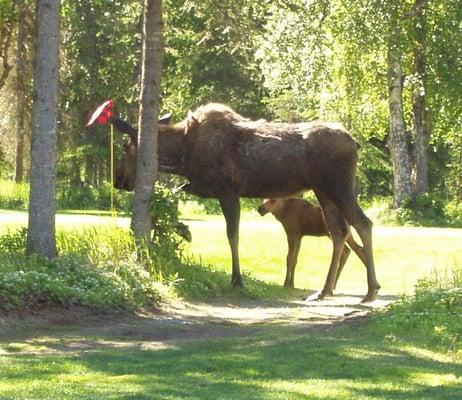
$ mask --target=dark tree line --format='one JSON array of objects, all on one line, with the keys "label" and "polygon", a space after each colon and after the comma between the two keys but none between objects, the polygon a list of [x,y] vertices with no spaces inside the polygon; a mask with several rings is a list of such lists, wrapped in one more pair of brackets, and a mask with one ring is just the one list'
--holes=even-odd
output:
[{"label": "dark tree line", "polygon": [[[143,12],[149,5],[136,0],[119,1],[101,0],[62,0],[60,14],[59,89],[57,93],[56,164],[58,193],[85,184],[97,188],[106,186],[110,173],[108,136],[105,128],[84,129],[84,123],[90,110],[103,99],[114,98],[121,116],[144,125],[160,112],[169,110],[180,120],[189,109],[210,101],[224,102],[247,116],[293,121],[320,118],[341,121],[362,143],[360,176],[362,196],[393,195],[395,207],[406,207],[422,194],[436,192],[448,200],[459,202],[462,194],[462,89],[462,33],[460,29],[462,3],[457,0],[389,0],[377,3],[369,0],[354,0],[347,3],[339,0],[262,2],[256,1],[164,0],[162,14],[164,20],[162,80],[155,78],[162,96],[142,102],[142,110],[151,110],[146,120],[138,109],[143,79],[152,79],[143,74],[142,40]],[[41,57],[38,50],[45,38],[40,38],[40,9],[44,2],[27,0],[7,0],[0,3],[0,108],[3,175],[14,175],[17,181],[28,179],[36,161],[28,152],[28,143],[35,145],[38,115],[32,112],[32,96],[33,66]],[[161,65],[152,59],[151,65]]]}]

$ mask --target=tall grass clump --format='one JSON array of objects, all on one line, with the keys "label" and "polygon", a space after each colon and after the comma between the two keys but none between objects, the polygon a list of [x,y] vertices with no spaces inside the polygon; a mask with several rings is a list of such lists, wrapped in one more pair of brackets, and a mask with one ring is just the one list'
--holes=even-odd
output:
[{"label": "tall grass clump", "polygon": [[[94,186],[84,183],[80,185],[72,185],[67,182],[59,182],[57,189],[57,208],[60,210],[110,210],[111,186],[109,182],[105,182],[99,187]],[[118,190],[114,192],[114,207],[118,210],[125,212],[129,212],[132,208],[133,202],[133,193]]]},{"label": "tall grass clump", "polygon": [[398,302],[392,305],[384,312],[375,315],[375,325],[386,338],[391,340],[418,341],[428,346],[453,352],[461,352],[462,326],[462,264],[457,264],[444,274],[435,272],[429,277],[419,280],[415,288],[415,293],[410,296],[405,296]]},{"label": "tall grass clump", "polygon": [[173,295],[172,287],[175,281],[163,267],[163,265],[147,246],[137,250],[133,236],[130,232],[117,228],[106,227],[58,232],[57,237],[59,256],[51,261],[37,256],[27,257],[25,253],[27,231],[24,227],[18,231],[10,232],[0,237],[0,309],[22,309],[42,307],[53,305],[69,306],[76,305],[105,310],[114,309],[131,309],[155,306]]},{"label": "tall grass clump", "polygon": [[29,201],[29,184],[25,183],[17,183],[12,180],[0,179],[0,208],[11,209],[23,210],[27,208]]}]

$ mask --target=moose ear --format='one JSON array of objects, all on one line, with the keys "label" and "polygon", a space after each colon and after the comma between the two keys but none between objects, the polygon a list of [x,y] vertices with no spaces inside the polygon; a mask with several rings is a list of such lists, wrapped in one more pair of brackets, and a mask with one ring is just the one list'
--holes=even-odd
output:
[{"label": "moose ear", "polygon": [[168,125],[170,124],[172,116],[172,113],[167,113],[163,115],[158,119],[159,124]]},{"label": "moose ear", "polygon": [[192,129],[199,124],[198,120],[194,115],[194,113],[190,110],[189,109],[188,114],[186,121],[186,125],[185,134],[187,134]]}]

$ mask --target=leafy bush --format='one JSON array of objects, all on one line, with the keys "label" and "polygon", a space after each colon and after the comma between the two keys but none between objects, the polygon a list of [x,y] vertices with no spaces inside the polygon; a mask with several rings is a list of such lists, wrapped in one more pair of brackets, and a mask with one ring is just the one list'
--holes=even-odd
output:
[{"label": "leafy bush", "polygon": [[435,196],[432,196],[428,194],[423,194],[416,197],[415,201],[408,204],[404,207],[396,210],[397,221],[399,225],[433,226],[442,226],[451,225],[451,222],[447,218],[445,211],[445,202],[441,199]]},{"label": "leafy bush", "polygon": [[183,241],[191,241],[191,235],[187,226],[179,221],[179,197],[174,194],[170,188],[165,185],[157,183],[151,199],[149,212],[152,219],[152,226],[153,230],[152,239],[153,253],[161,257],[170,258],[174,257],[178,260],[181,255]]},{"label": "leafy bush", "polygon": [[380,224],[387,225],[412,226],[430,226],[453,227],[462,227],[462,205],[454,201],[448,202],[435,195],[424,194],[417,197],[414,202],[410,202],[402,207],[397,209],[393,209],[392,198],[374,198],[364,203],[366,209],[366,213],[371,219]]},{"label": "leafy bush", "polygon": [[457,351],[461,349],[462,328],[462,273],[462,267],[455,267],[448,276],[440,276],[436,274],[430,277],[418,281],[415,290],[415,294],[411,296],[405,296],[398,302],[392,305],[384,312],[375,316],[376,327],[389,339],[393,340],[413,338],[414,342],[417,338],[430,346],[441,347],[451,351]]},{"label": "leafy bush", "polygon": [[[95,187],[87,184],[77,185],[77,186],[66,183],[61,183],[57,189],[57,208],[62,210],[65,209],[72,209],[87,210],[91,209],[106,210],[110,210],[110,205],[111,187],[109,182],[105,182],[101,187]],[[133,194],[124,191],[114,190],[114,208],[127,212],[132,209],[133,198]]]},{"label": "leafy bush", "polygon": [[17,209],[22,210],[27,208],[29,200],[29,185],[24,183],[17,183],[11,180],[0,180],[0,208],[13,209]]},{"label": "leafy bush", "polygon": [[59,233],[58,237],[59,257],[52,261],[38,257],[24,256],[27,232],[26,228],[22,230],[4,235],[0,237],[0,307],[5,309],[46,306],[51,305],[79,305],[101,309],[126,308],[131,309],[155,304],[173,294],[171,287],[175,280],[160,271],[156,261],[150,258],[141,258],[136,255],[133,237],[127,232],[117,229],[87,230]]},{"label": "leafy bush", "polygon": [[5,253],[14,254],[23,252],[26,248],[27,236],[27,228],[24,227],[17,230],[18,231],[9,232],[3,236],[0,237],[0,252]]}]

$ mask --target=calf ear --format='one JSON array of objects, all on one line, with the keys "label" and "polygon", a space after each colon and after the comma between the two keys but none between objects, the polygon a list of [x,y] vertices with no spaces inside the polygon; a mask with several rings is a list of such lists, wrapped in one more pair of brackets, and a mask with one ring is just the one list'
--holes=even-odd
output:
[{"label": "calf ear", "polygon": [[169,125],[171,121],[172,115],[172,113],[167,113],[163,115],[158,119],[159,124]]}]

